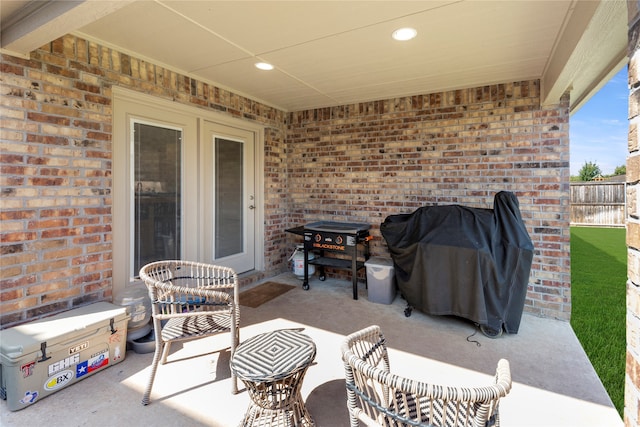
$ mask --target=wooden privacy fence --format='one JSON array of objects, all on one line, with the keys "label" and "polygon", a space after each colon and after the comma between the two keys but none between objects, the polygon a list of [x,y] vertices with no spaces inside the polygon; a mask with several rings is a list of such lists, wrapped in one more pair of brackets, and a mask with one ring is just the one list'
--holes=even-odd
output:
[{"label": "wooden privacy fence", "polygon": [[570,184],[571,202],[571,225],[590,226],[625,227],[626,182],[591,182],[574,182]]}]

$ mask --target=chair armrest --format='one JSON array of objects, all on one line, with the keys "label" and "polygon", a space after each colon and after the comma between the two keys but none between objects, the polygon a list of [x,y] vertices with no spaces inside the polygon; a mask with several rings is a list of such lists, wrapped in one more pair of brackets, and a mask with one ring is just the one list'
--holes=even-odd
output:
[{"label": "chair armrest", "polygon": [[497,366],[496,373],[496,382],[495,386],[501,391],[499,396],[503,397],[508,394],[511,389],[512,385],[512,381],[509,362],[505,359],[500,359]]}]

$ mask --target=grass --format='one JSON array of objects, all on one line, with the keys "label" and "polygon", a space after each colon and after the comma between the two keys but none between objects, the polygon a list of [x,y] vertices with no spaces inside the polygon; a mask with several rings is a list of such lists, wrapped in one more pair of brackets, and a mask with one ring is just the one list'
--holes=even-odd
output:
[{"label": "grass", "polygon": [[624,228],[605,228],[571,227],[571,272],[572,306],[571,325],[620,415],[623,417],[626,345],[626,301],[627,253]]}]

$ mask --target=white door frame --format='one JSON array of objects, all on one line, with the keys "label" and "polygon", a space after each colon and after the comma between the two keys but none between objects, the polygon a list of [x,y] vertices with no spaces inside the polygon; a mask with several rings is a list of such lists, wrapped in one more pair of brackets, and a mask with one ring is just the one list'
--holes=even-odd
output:
[{"label": "white door frame", "polygon": [[183,258],[204,262],[204,243],[202,238],[204,226],[204,207],[201,200],[200,165],[198,158],[205,120],[253,132],[255,139],[254,165],[255,191],[255,223],[254,227],[255,243],[255,270],[260,271],[264,269],[264,126],[245,120],[233,118],[220,113],[182,104],[114,86],[113,90],[113,141],[112,190],[112,256],[113,270],[112,282],[114,295],[126,288],[134,279],[130,274],[131,257],[129,239],[132,232],[130,221],[130,194],[134,190],[130,172],[131,155],[130,150],[130,119],[134,117],[160,123],[167,123],[184,129],[183,144],[195,144],[195,149],[187,151],[184,161],[185,182],[195,182],[189,177],[193,174],[197,175],[196,182],[198,197],[196,206],[189,206],[185,214],[185,240],[190,236],[196,236],[196,243],[191,245],[186,241],[183,251]]}]

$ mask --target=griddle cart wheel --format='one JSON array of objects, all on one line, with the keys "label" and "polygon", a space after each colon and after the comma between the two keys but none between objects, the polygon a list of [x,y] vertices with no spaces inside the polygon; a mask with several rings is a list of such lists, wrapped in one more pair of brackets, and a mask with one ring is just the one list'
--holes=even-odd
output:
[{"label": "griddle cart wheel", "polygon": [[319,275],[318,277],[320,281],[325,281],[326,279],[326,277],[324,265],[320,265],[318,269],[318,273]]},{"label": "griddle cart wheel", "polygon": [[309,291],[310,287],[308,283],[309,282],[304,282],[303,285],[303,290],[307,291],[308,289]]}]

